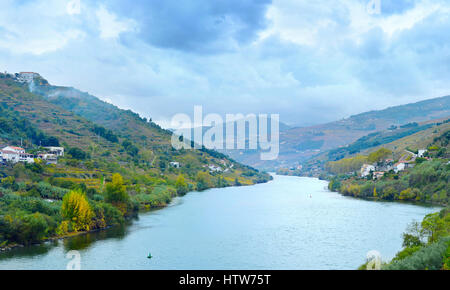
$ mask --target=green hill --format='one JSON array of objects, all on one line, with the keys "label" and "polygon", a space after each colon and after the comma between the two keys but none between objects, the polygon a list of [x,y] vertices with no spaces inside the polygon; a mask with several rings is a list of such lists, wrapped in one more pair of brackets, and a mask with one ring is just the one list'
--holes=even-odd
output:
[{"label": "green hill", "polygon": [[398,159],[407,150],[415,151],[426,148],[433,142],[433,139],[450,130],[450,126],[449,119],[443,119],[435,120],[419,123],[411,123],[395,128],[391,128],[388,130],[372,133],[360,138],[356,141],[346,146],[325,151],[320,153],[303,163],[303,173],[298,172],[298,174],[306,174],[319,175],[325,169],[325,165],[331,161],[337,161],[360,155],[368,155],[372,152],[376,151],[381,148],[387,148],[393,152],[393,157]]},{"label": "green hill", "polygon": [[[217,152],[209,150],[174,150],[170,144],[171,133],[129,111],[122,110],[73,89],[66,89],[75,92],[71,98],[67,95],[47,98],[44,93],[54,93],[65,88],[53,87],[43,78],[36,80],[32,94],[28,84],[16,82],[10,75],[0,74],[0,145],[22,145],[28,152],[35,153],[45,151],[41,146],[64,146],[66,155],[59,159],[57,165],[47,165],[38,161],[31,165],[23,163],[0,165],[0,247],[16,243],[28,243],[76,232],[102,228],[122,222],[124,218],[134,215],[137,209],[148,209],[167,205],[174,196],[195,190],[236,185],[249,185],[269,180],[270,176],[238,163]],[[72,217],[73,211],[66,208],[66,204],[75,203],[84,210],[76,213],[85,216]],[[171,167],[170,162],[178,162],[181,168]],[[213,172],[208,169],[211,165],[221,169]],[[74,193],[67,195],[71,191],[80,191],[81,195]]]}]

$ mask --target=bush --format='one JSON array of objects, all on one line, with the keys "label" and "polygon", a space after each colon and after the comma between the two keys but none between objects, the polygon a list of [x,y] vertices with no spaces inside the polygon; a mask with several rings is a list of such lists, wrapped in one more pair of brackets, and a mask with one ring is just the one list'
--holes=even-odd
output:
[{"label": "bush", "polygon": [[442,239],[439,241],[422,248],[416,251],[409,256],[401,260],[397,260],[388,265],[382,268],[385,270],[439,270],[443,268],[443,261],[447,250],[450,245],[450,237]]},{"label": "bush", "polygon": [[68,149],[68,154],[72,156],[72,158],[79,160],[83,160],[87,158],[88,157],[87,153],[80,149],[75,147]]},{"label": "bush", "polygon": [[45,182],[41,182],[37,184],[37,189],[39,193],[42,198],[57,199],[62,199],[65,194],[69,192],[69,190],[67,189],[62,188],[50,185],[50,184]]}]

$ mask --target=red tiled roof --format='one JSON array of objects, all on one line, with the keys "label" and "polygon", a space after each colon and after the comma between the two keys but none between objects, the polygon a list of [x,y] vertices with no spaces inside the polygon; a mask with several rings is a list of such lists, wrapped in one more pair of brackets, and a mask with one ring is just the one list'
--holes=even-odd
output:
[{"label": "red tiled roof", "polygon": [[19,147],[11,146],[7,146],[7,147],[17,150],[25,150],[23,148]]}]

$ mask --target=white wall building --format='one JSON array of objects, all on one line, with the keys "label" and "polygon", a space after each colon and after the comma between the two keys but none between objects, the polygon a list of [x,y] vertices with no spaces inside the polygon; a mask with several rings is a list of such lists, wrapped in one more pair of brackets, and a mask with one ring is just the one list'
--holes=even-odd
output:
[{"label": "white wall building", "polygon": [[0,152],[1,158],[6,162],[14,163],[23,162],[30,163],[34,163],[34,155],[30,154],[27,154],[23,148],[19,147],[12,146],[8,146],[0,150]]},{"label": "white wall building", "polygon": [[46,161],[46,164],[57,164],[57,159],[58,161],[57,155],[53,154],[40,154],[39,157],[40,158],[45,161]]},{"label": "white wall building", "polygon": [[212,172],[219,172],[223,171],[221,167],[213,165],[214,164],[210,164],[209,166],[208,164],[208,167],[211,173]]},{"label": "white wall building", "polygon": [[178,162],[170,162],[170,166],[176,168],[180,168],[180,163]]},{"label": "white wall building", "polygon": [[57,156],[62,156],[60,157],[64,156],[64,147],[57,147],[52,146],[48,147],[43,147],[45,148],[50,152],[48,153],[53,154]]},{"label": "white wall building", "polygon": [[19,162],[32,163],[34,163],[34,156],[32,154],[22,153],[20,154],[19,155]]},{"label": "white wall building", "polygon": [[32,72],[21,72],[18,74],[17,81],[19,82],[26,83],[24,82],[29,83],[33,81],[35,77],[39,76],[39,74]]},{"label": "white wall building", "polygon": [[4,150],[0,150],[0,152],[2,159],[6,162],[16,163],[19,162],[20,158],[20,153],[19,153],[12,151]]},{"label": "white wall building", "polygon": [[421,149],[419,150],[418,151],[418,157],[422,157],[420,158],[424,157],[424,154],[428,151],[425,149]]},{"label": "white wall building", "polygon": [[375,167],[374,165],[368,164],[364,164],[361,168],[361,175],[362,177],[366,177],[371,173],[369,172],[374,172],[376,168]]},{"label": "white wall building", "polygon": [[405,170],[406,166],[407,165],[403,162],[399,163],[397,163],[394,165],[394,169],[395,173],[399,173],[397,172],[401,171]]},{"label": "white wall building", "polygon": [[5,147],[1,150],[7,151],[11,151],[17,153],[25,153],[25,149],[24,149],[20,147],[10,146],[6,146],[8,147]]}]

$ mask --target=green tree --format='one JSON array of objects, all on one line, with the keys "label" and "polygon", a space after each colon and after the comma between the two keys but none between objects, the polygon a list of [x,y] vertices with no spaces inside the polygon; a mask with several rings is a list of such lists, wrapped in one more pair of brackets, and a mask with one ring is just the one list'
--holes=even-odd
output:
[{"label": "green tree", "polygon": [[127,203],[129,200],[129,196],[124,185],[123,177],[120,174],[116,173],[112,175],[112,182],[107,184],[106,187],[106,196],[105,200],[110,203]]},{"label": "green tree", "polygon": [[188,192],[188,186],[183,175],[179,175],[177,179],[175,184],[176,188],[178,194],[184,194]]},{"label": "green tree", "polygon": [[380,149],[376,151],[371,153],[368,157],[368,161],[372,163],[376,162],[380,162],[384,159],[390,156],[391,156],[392,152],[391,150],[384,148],[380,148]]},{"label": "green tree", "polygon": [[83,160],[87,158],[87,153],[80,149],[74,147],[69,149],[68,154],[72,156],[72,158],[79,160]]}]

